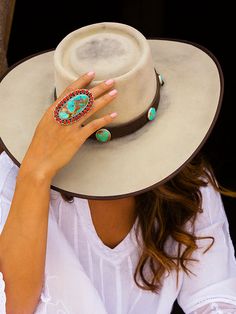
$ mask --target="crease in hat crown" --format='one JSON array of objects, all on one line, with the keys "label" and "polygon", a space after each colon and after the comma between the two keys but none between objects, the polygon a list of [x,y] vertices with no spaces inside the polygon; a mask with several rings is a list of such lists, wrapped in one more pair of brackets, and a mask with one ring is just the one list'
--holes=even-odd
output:
[{"label": "crease in hat crown", "polygon": [[104,80],[111,78],[115,79],[115,87],[118,91],[118,96],[109,104],[92,115],[87,121],[100,117],[113,111],[117,111],[118,115],[115,120],[109,125],[117,125],[131,121],[147,110],[155,95],[156,91],[156,77],[154,69],[154,65],[149,44],[144,35],[134,28],[125,24],[110,22],[102,22],[83,27],[68,34],[58,45],[55,50],[54,57],[55,86],[58,97],[66,87],[83,74],[91,70],[95,71],[95,78],[87,88],[91,88]]}]

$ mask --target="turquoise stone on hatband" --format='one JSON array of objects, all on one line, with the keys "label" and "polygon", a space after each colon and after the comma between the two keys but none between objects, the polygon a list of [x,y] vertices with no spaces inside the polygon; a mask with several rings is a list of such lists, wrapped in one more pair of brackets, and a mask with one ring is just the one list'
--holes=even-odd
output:
[{"label": "turquoise stone on hatband", "polygon": [[84,110],[87,106],[89,101],[89,97],[87,95],[83,94],[80,94],[73,97],[65,103],[61,109],[60,108],[59,115],[60,119],[67,119],[75,116]]},{"label": "turquoise stone on hatband", "polygon": [[101,129],[96,132],[96,137],[99,142],[106,142],[110,140],[111,138],[111,134],[109,130],[105,129]]},{"label": "turquoise stone on hatband", "polygon": [[148,111],[148,115],[147,116],[149,120],[153,120],[155,118],[156,114],[156,109],[153,107],[151,107]]}]

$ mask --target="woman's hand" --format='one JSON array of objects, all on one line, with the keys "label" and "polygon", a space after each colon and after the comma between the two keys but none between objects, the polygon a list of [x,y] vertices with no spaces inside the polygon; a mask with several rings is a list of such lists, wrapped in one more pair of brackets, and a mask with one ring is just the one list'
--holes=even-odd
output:
[{"label": "woman's hand", "polygon": [[107,105],[116,97],[116,90],[109,91],[114,84],[115,83],[111,80],[101,83],[89,90],[94,95],[94,103],[91,110],[72,125],[66,126],[61,125],[54,120],[53,113],[55,107],[65,95],[76,89],[80,89],[85,87],[94,79],[94,72],[89,72],[81,77],[66,88],[64,92],[60,96],[47,110],[36,127],[34,135],[22,162],[17,179],[24,177],[26,175],[33,175],[43,179],[47,178],[51,180],[59,170],[68,163],[90,135],[99,129],[110,123],[114,119],[109,114],[94,120],[82,127],[81,126],[85,121],[89,117],[95,112]]}]

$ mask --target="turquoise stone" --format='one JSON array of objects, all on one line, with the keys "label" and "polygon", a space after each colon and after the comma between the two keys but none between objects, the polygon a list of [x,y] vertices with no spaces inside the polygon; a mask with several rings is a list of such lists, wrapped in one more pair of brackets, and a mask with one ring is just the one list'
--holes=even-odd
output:
[{"label": "turquoise stone", "polygon": [[111,138],[111,134],[109,130],[105,129],[101,129],[96,132],[96,137],[98,141],[102,142],[106,142],[110,140]]},{"label": "turquoise stone", "polygon": [[68,109],[70,112],[74,112],[75,109],[77,114],[84,110],[84,109],[87,105],[89,101],[89,97],[88,96],[84,94],[80,94],[75,96],[68,101],[67,101],[66,105]]},{"label": "turquoise stone", "polygon": [[87,106],[89,102],[89,98],[87,95],[83,94],[80,94],[73,97],[65,103],[61,109],[60,110],[59,115],[60,119],[66,119],[71,118],[75,116],[84,110]]},{"label": "turquoise stone", "polygon": [[71,112],[74,112],[75,108],[75,104],[74,101],[68,101],[67,104],[67,110],[68,108],[69,112],[73,113]]},{"label": "turquoise stone", "polygon": [[149,120],[153,120],[155,118],[156,114],[156,109],[153,107],[151,107],[148,112],[148,118]]},{"label": "turquoise stone", "polygon": [[89,97],[87,95],[81,94],[82,95],[77,95],[73,97],[69,100],[66,103],[67,108],[70,112],[74,112],[76,110],[75,114],[77,114],[84,110],[86,107],[89,101]]},{"label": "turquoise stone", "polygon": [[69,116],[69,114],[63,111],[60,111],[59,114],[60,119],[67,119]]}]

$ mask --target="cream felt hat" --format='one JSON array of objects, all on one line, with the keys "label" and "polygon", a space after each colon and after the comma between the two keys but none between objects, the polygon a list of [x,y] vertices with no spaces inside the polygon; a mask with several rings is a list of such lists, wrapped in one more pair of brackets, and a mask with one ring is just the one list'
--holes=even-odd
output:
[{"label": "cream felt hat", "polygon": [[[111,139],[106,142],[100,142],[95,137],[88,138],[69,163],[56,174],[52,181],[52,189],[82,198],[93,199],[112,199],[131,196],[145,192],[173,177],[181,168],[195,156],[208,137],[216,121],[221,105],[223,90],[223,75],[219,64],[214,56],[207,50],[197,44],[170,39],[147,39],[137,30],[126,24],[107,22],[101,22],[83,27],[67,35],[53,51],[42,52],[21,61],[12,67],[2,79],[0,85],[0,134],[3,147],[13,161],[19,166],[32,139],[36,126],[47,108],[54,102],[54,94],[59,95],[69,84],[88,71],[94,70],[96,74],[94,79],[87,89],[106,79],[114,78],[118,95],[111,103],[88,118],[86,123],[107,113],[115,111],[119,114],[111,124],[105,127],[111,134]],[[160,75],[161,73],[164,83],[162,87]]]}]

